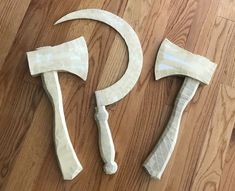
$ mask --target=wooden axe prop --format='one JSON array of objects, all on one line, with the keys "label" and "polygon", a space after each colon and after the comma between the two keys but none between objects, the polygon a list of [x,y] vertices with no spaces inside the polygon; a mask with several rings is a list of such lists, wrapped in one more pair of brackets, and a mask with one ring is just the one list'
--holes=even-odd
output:
[{"label": "wooden axe prop", "polygon": [[180,123],[183,112],[187,105],[193,97],[200,83],[200,82],[208,85],[216,68],[215,64],[206,58],[192,53],[179,47],[168,40],[166,38],[161,45],[157,57],[155,65],[155,76],[156,80],[169,76],[176,75],[181,75],[186,76],[183,84],[181,88],[175,101],[174,107],[172,113],[165,130],[157,144],[151,153],[146,160],[143,165],[147,170],[150,175],[154,178],[160,179],[167,164],[171,156],[174,149],[176,143],[180,125]]},{"label": "wooden axe prop", "polygon": [[58,158],[59,163],[63,176],[64,180],[71,180],[83,169],[77,157],[70,139],[65,120],[63,106],[62,95],[57,72],[64,71],[72,73],[78,76],[84,80],[86,80],[88,71],[88,52],[87,48],[86,43],[83,37],[79,38],[56,46],[50,47],[51,46],[35,49],[37,51],[27,52],[27,56],[31,75],[34,76],[41,75],[43,83],[44,88],[48,95],[53,105],[54,111],[54,137],[56,153]]}]

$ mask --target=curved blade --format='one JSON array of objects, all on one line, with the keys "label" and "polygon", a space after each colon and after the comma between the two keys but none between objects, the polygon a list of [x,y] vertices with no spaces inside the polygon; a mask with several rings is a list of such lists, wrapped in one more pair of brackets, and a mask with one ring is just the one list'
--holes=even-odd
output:
[{"label": "curved blade", "polygon": [[55,24],[61,23],[65,21],[77,19],[90,19],[100,21],[109,25],[115,29],[122,36],[126,43],[128,48],[129,54],[129,61],[127,69],[125,73],[121,78],[121,79],[109,87],[95,92],[97,101],[97,105],[102,105],[104,106],[109,105],[118,101],[128,94],[133,87],[136,83],[140,75],[142,67],[143,61],[143,55],[141,45],[137,35],[130,25],[125,21],[121,18],[109,12],[103,10],[95,9],[84,9],[86,10],[81,10],[73,12],[65,16],[58,20]]}]

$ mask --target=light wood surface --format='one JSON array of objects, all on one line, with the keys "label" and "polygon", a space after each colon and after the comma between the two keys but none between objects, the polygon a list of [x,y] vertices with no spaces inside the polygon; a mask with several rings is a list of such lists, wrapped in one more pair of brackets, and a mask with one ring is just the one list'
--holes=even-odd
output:
[{"label": "light wood surface", "polygon": [[[0,189],[6,191],[24,190],[63,191],[61,190],[104,191],[143,191],[170,190],[174,191],[205,190],[234,191],[235,182],[234,147],[235,143],[234,134],[235,66],[235,25],[231,10],[234,5],[233,1],[211,0],[148,0],[100,1],[86,0],[56,0],[24,0],[16,5],[14,1],[2,0],[0,4],[0,18],[0,30],[6,32],[0,34],[0,51],[1,59],[0,78]],[[80,81],[77,77],[67,73],[59,74],[63,96],[65,115],[72,143],[84,169],[73,181],[64,181],[57,164],[53,141],[53,110],[45,92],[40,78],[34,78],[30,75],[26,59],[26,52],[35,48],[48,45],[54,45],[77,38],[84,35],[88,45],[89,55],[89,70],[87,82]],[[183,78],[175,77],[166,78],[159,81],[154,81],[154,66],[157,50],[161,42],[166,37],[178,45],[198,54],[204,55],[219,65],[209,86],[199,88],[183,115],[177,145],[161,181],[152,180],[141,165],[153,148],[162,133],[172,111],[174,100],[183,82]],[[140,79],[130,94],[119,102],[107,108],[110,114],[109,121],[116,151],[116,160],[119,165],[119,169],[115,175],[105,175],[98,147],[98,131],[94,120],[95,90],[107,87],[120,79],[127,67],[127,52],[125,43],[119,35],[114,30],[103,24],[92,21],[72,21],[53,27],[53,23],[65,14],[83,8],[102,8],[118,15],[126,20],[136,31],[140,39],[144,53],[144,64]],[[222,9],[220,4],[225,4]]]}]

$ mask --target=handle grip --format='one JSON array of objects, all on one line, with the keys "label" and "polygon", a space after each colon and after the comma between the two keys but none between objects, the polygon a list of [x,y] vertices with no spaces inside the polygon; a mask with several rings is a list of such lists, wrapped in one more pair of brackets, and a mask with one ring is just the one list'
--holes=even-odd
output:
[{"label": "handle grip", "polygon": [[117,170],[117,163],[113,160],[115,160],[115,150],[113,141],[111,133],[108,122],[108,113],[104,106],[99,106],[97,107],[96,108],[96,112],[95,117],[97,124],[99,128],[99,147],[101,156],[105,164],[104,166],[104,170],[106,174],[114,174]]},{"label": "handle grip", "polygon": [[154,178],[160,179],[172,154],[175,147],[179,131],[181,118],[184,110],[187,105],[193,97],[194,96],[199,85],[199,81],[193,79],[188,77],[186,77],[176,99],[172,113],[165,130],[162,135],[159,141],[153,150],[145,161],[143,166],[144,166],[150,175]]},{"label": "handle grip", "polygon": [[72,179],[83,169],[77,157],[70,139],[65,120],[63,106],[62,95],[57,72],[53,71],[51,72],[47,72],[42,74],[42,77],[44,88],[49,96],[54,108],[54,126],[55,124],[54,133],[54,139],[56,152],[63,177],[66,180],[70,180]]}]

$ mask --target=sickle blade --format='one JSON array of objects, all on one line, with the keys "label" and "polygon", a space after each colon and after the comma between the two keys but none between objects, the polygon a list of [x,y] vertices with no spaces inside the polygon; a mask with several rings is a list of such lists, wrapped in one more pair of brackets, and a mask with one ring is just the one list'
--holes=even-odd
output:
[{"label": "sickle blade", "polygon": [[100,153],[103,160],[105,164],[104,167],[104,171],[108,174],[114,174],[117,170],[118,167],[115,161],[115,150],[113,142],[111,133],[108,122],[108,113],[104,107],[118,101],[129,93],[136,83],[140,75],[142,67],[143,61],[143,55],[141,45],[137,35],[130,25],[125,21],[119,17],[109,12],[103,10],[93,9],[86,9],[71,13],[63,17],[54,24],[57,24],[66,21],[70,20],[79,19],[90,19],[100,21],[109,25],[115,29],[123,38],[127,46],[129,53],[129,61],[127,69],[121,79],[109,87],[95,92],[97,105],[96,110],[95,118],[99,129],[99,141]]},{"label": "sickle blade", "polygon": [[124,40],[127,45],[129,53],[129,61],[127,69],[121,79],[112,85],[104,89],[95,92],[98,106],[106,106],[116,102],[121,99],[129,93],[136,83],[140,75],[142,67],[143,61],[143,55],[141,45],[138,36],[129,24],[121,18],[109,12],[103,10],[93,9],[86,9],[82,10],[76,11],[66,15],[57,21],[55,24],[58,24],[66,21],[78,19],[90,19],[102,22],[108,24],[118,32],[120,33]]}]

